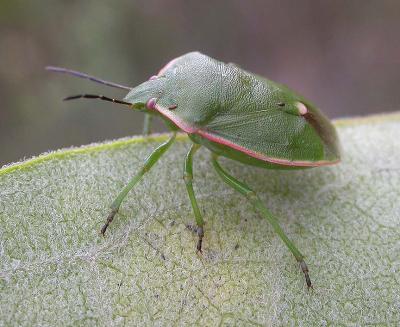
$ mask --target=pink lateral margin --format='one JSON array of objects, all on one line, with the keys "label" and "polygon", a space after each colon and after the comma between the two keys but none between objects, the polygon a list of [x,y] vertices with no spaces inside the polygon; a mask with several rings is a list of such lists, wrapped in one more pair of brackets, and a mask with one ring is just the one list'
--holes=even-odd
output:
[{"label": "pink lateral margin", "polygon": [[169,119],[185,132],[189,134],[196,134],[216,143],[222,144],[246,154],[257,159],[275,164],[288,166],[309,167],[315,167],[333,165],[339,162],[341,160],[333,161],[329,161],[323,160],[312,162],[314,161],[292,161],[285,159],[274,158],[268,157],[262,154],[245,148],[228,140],[201,129],[200,128],[196,128],[185,122],[181,119],[174,113],[167,108],[162,107],[159,105],[155,104],[154,108],[164,116]]},{"label": "pink lateral margin", "polygon": [[173,59],[166,64],[158,73],[157,76],[160,76],[164,74],[180,57]]}]

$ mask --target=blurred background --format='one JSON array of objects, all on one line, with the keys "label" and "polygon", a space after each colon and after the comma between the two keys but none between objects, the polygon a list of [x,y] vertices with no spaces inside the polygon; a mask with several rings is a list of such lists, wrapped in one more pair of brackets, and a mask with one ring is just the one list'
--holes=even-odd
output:
[{"label": "blurred background", "polygon": [[[337,0],[333,1],[290,0],[268,1],[202,1],[172,0],[168,1],[44,0],[40,1],[0,0],[0,166],[50,150],[142,133],[143,115],[112,104],[87,100],[65,103],[60,100],[65,96],[85,92],[122,98],[125,92],[75,78],[43,71],[45,65],[56,65],[78,70],[112,81],[130,86],[135,86],[153,75],[170,59],[193,50],[197,50],[223,61],[236,63],[246,69],[288,85],[315,103],[330,117],[343,117],[400,110],[400,1]],[[157,123],[154,130],[163,131],[162,125]]]}]

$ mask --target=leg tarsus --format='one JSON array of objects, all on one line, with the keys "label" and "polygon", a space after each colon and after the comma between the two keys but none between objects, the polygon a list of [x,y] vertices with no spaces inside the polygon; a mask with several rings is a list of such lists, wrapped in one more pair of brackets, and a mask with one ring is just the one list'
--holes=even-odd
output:
[{"label": "leg tarsus", "polygon": [[204,232],[203,227],[199,227],[198,225],[197,230],[198,239],[197,246],[197,251],[195,252],[202,254],[202,241],[204,236]]},{"label": "leg tarsus", "polygon": [[303,259],[300,262],[299,260],[300,266],[305,276],[307,287],[310,288],[308,289],[313,288],[310,277],[309,276],[309,271],[307,266]]},{"label": "leg tarsus", "polygon": [[113,209],[110,213],[106,221],[106,222],[101,229],[101,233],[104,237],[105,235],[105,233],[108,227],[112,221],[113,221],[114,217],[118,211],[118,209]]}]

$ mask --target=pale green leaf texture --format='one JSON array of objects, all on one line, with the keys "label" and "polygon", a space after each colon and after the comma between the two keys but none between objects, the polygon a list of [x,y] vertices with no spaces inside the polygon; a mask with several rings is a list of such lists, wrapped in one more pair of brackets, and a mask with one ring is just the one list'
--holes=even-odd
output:
[{"label": "pale green leaf texture", "polygon": [[275,234],[269,224],[258,215],[242,196],[226,186],[212,169],[206,148],[199,151],[194,163],[195,187],[206,221],[203,257],[195,254],[196,235],[187,227],[194,219],[182,177],[183,160],[190,142],[181,135],[171,149],[128,197],[104,239],[98,233],[109,211],[108,207],[121,188],[138,169],[146,156],[167,136],[163,135],[147,139],[135,138],[52,153],[0,170],[0,325],[47,326],[199,325],[203,326],[262,325],[272,326],[289,325],[311,326],[338,325],[399,325],[400,315],[400,115],[394,115],[336,122],[343,147],[344,158],[340,165],[301,171],[273,171],[249,167],[227,160],[221,161],[231,173],[253,186],[267,206],[279,217],[283,228],[305,255],[315,290],[308,291],[303,276],[294,258]]}]

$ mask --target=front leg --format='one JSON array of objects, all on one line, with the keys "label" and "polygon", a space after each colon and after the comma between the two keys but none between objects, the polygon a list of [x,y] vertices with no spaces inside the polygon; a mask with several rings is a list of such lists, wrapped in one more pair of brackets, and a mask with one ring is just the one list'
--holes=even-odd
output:
[{"label": "front leg", "polygon": [[197,245],[197,252],[202,253],[202,241],[204,236],[204,232],[203,225],[204,227],[204,222],[195,197],[192,183],[193,179],[193,157],[195,153],[201,146],[197,144],[193,144],[190,149],[186,157],[184,167],[184,173],[183,177],[193,210],[195,216],[197,227],[198,240]]},{"label": "front leg", "polygon": [[111,206],[111,211],[106,221],[101,230],[101,234],[104,235],[108,227],[111,223],[118,212],[121,204],[129,192],[142,178],[153,166],[160,158],[169,148],[174,141],[177,133],[173,133],[173,134],[167,141],[162,144],[151,153],[140,170],[129,182],[122,190],[117,197],[113,202]]}]

